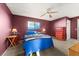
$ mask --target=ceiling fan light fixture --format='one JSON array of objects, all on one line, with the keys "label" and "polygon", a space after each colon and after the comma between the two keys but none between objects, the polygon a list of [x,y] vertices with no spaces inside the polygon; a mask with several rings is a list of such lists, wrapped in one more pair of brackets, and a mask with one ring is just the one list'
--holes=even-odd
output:
[{"label": "ceiling fan light fixture", "polygon": [[51,17],[52,19],[52,14],[55,13],[57,13],[57,11],[53,11],[52,8],[48,8],[46,12],[46,14],[45,12],[42,16],[41,14],[41,17],[46,15],[47,13],[50,19]]},{"label": "ceiling fan light fixture", "polygon": [[53,15],[49,14],[49,17],[52,18],[52,16]]}]

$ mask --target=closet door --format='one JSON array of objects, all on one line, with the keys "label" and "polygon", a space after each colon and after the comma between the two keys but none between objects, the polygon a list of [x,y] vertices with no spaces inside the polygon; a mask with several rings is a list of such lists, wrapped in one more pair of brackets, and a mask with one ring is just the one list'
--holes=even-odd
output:
[{"label": "closet door", "polygon": [[73,39],[77,39],[77,19],[72,19],[71,22],[71,38]]}]

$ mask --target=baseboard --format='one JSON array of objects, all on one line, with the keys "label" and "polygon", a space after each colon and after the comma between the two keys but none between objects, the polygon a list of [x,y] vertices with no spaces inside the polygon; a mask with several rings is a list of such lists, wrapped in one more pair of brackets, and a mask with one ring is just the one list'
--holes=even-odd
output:
[{"label": "baseboard", "polygon": [[8,47],[1,56],[4,56],[7,51],[9,47]]}]

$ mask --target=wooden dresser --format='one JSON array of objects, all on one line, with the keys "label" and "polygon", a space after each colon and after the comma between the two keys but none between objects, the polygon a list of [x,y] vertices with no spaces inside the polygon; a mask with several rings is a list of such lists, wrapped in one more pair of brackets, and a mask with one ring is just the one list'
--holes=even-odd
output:
[{"label": "wooden dresser", "polygon": [[69,48],[69,56],[79,56],[79,43],[76,44]]},{"label": "wooden dresser", "polygon": [[65,29],[67,28],[63,27],[58,27],[57,29],[56,27],[55,34],[56,39],[64,41],[66,38],[66,30]]}]

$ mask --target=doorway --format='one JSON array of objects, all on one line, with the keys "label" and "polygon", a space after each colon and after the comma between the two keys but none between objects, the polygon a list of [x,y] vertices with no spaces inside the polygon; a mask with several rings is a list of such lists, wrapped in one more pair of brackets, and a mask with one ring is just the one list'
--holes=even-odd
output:
[{"label": "doorway", "polygon": [[66,35],[67,39],[68,41],[71,37],[71,27],[70,22],[71,24],[70,20],[67,20],[67,24],[66,33],[67,37]]},{"label": "doorway", "polygon": [[77,39],[79,39],[79,19],[77,19]]}]

